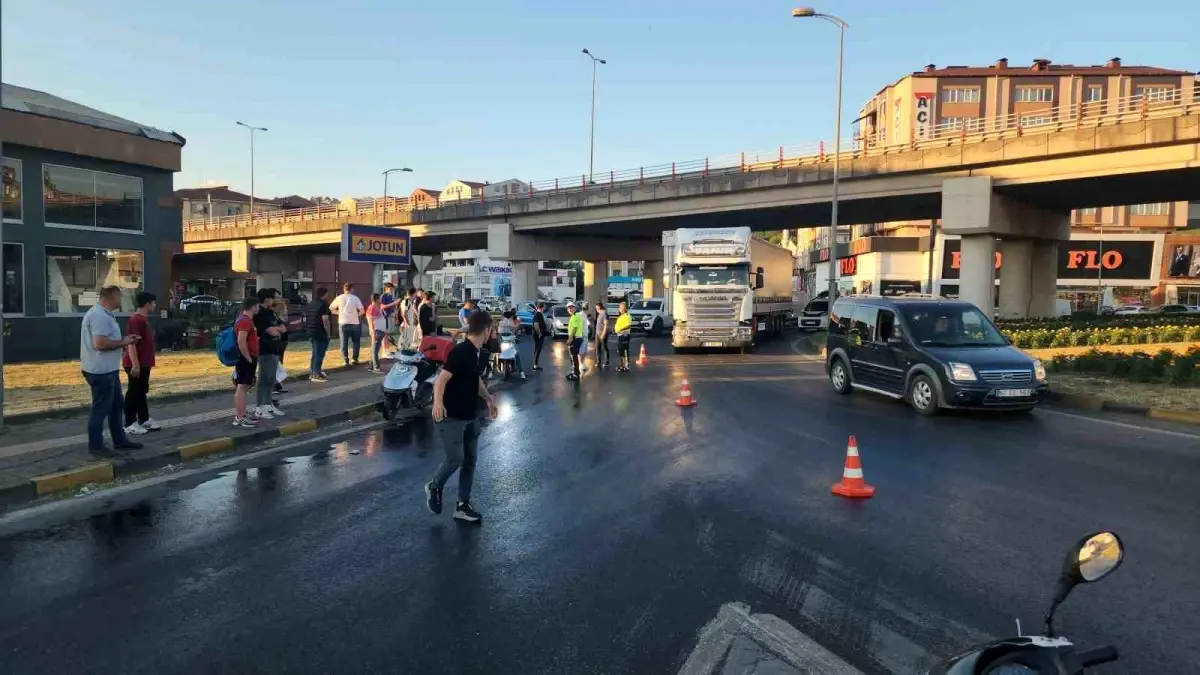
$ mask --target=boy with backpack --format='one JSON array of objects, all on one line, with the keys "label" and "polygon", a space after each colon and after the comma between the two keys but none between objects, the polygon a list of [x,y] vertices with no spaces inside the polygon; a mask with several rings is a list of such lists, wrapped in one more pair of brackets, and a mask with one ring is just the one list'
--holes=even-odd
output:
[{"label": "boy with backpack", "polygon": [[237,359],[234,372],[234,382],[236,386],[234,397],[235,417],[231,426],[242,428],[257,428],[258,418],[251,418],[247,412],[247,398],[250,387],[254,384],[256,371],[258,367],[259,343],[258,332],[253,319],[258,314],[260,303],[256,297],[245,298],[242,304],[242,312],[231,329],[237,349]]}]

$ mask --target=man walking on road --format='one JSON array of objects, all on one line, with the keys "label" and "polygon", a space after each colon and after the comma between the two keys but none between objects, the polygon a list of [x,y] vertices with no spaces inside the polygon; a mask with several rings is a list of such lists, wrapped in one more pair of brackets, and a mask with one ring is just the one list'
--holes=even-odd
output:
[{"label": "man walking on road", "polygon": [[245,299],[242,304],[242,312],[233,327],[239,352],[238,362],[235,366],[234,374],[235,392],[234,397],[235,417],[231,425],[240,428],[256,428],[258,423],[257,416],[251,417],[248,412],[247,403],[249,389],[255,382],[258,365],[259,345],[258,331],[254,323],[254,319],[259,310],[259,302],[256,296]]},{"label": "man walking on road", "polygon": [[155,364],[155,339],[154,330],[147,319],[156,309],[156,299],[154,295],[146,292],[141,292],[136,295],[137,309],[127,322],[127,335],[137,336],[137,342],[126,347],[122,365],[127,375],[128,383],[124,404],[125,430],[127,435],[141,435],[151,431],[159,431],[163,427],[150,418],[147,401],[149,385],[150,373]]},{"label": "man walking on road", "polygon": [[454,518],[472,523],[480,522],[482,517],[469,503],[477,457],[477,445],[479,433],[478,406],[480,398],[485,399],[490,419],[497,419],[498,409],[486,386],[479,377],[479,351],[491,331],[492,318],[488,312],[474,312],[470,317],[466,338],[451,350],[444,368],[435,381],[432,414],[444,446],[445,458],[434,477],[425,487],[428,509],[435,514],[441,514],[443,507],[443,488],[452,474],[459,470],[458,497]]},{"label": "man walking on road", "polygon": [[538,302],[536,306],[536,310],[533,318],[532,329],[534,344],[532,371],[541,371],[542,369],[539,364],[539,360],[544,344],[545,339],[548,334],[548,327],[544,316],[545,306],[545,302]]},{"label": "man walking on road", "polygon": [[[365,312],[362,302],[353,292],[354,285],[346,282],[343,286],[343,293],[334,299],[330,306],[331,311],[338,317],[341,345],[341,353],[343,357],[344,365],[358,365],[361,345],[361,318]],[[349,344],[353,340],[353,362],[350,357]]]},{"label": "man walking on road", "polygon": [[574,303],[568,303],[567,308],[569,315],[567,337],[572,363],[572,372],[566,376],[567,380],[577,381],[580,377],[581,371],[581,351],[584,341],[584,333],[585,319],[582,314],[578,312]]},{"label": "man walking on road", "polygon": [[305,309],[305,322],[311,345],[310,381],[318,383],[328,382],[328,378],[323,370],[323,362],[332,334],[332,315],[327,298],[328,290],[322,287],[316,289],[313,301],[308,304]]},{"label": "man walking on road", "polygon": [[[91,390],[92,403],[87,428],[89,452],[98,456],[114,456],[114,450],[130,450],[144,447],[139,443],[130,441],[126,434],[123,423],[123,400],[119,375],[123,349],[140,341],[139,335],[122,336],[120,328],[113,314],[120,306],[122,289],[117,286],[106,286],[100,290],[98,301],[83,317],[80,334],[80,351],[81,371]],[[104,446],[103,431],[106,419],[114,448]]]}]

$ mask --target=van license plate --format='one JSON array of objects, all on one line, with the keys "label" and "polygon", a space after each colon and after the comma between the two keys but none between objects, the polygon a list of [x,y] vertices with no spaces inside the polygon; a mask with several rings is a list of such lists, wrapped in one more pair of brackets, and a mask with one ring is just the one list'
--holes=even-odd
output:
[{"label": "van license plate", "polygon": [[1028,397],[1032,396],[1033,392],[1031,389],[1001,389],[997,391],[997,396],[1002,398],[1019,397]]},{"label": "van license plate", "polygon": [[720,342],[705,342],[701,344],[703,348],[719,348],[725,346]]},{"label": "van license plate", "polygon": [[766,330],[766,323],[764,322],[759,322],[758,325],[758,330],[762,331]]}]

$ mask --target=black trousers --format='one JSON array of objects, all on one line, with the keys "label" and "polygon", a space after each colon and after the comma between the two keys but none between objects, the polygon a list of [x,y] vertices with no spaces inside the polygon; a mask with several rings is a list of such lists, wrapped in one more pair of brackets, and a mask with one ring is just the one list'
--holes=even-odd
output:
[{"label": "black trousers", "polygon": [[535,335],[533,339],[534,343],[533,354],[533,366],[538,366],[540,355],[542,352],[544,345],[545,337]]},{"label": "black trousers", "polygon": [[149,386],[150,375],[152,368],[143,366],[138,376],[133,376],[130,368],[125,368],[128,378],[128,386],[124,402],[124,411],[125,425],[129,426],[136,422],[143,423],[150,419],[147,398]]},{"label": "black trousers", "polygon": [[630,355],[630,351],[631,335],[618,335],[618,347],[619,357],[622,361],[623,365],[627,365]]},{"label": "black trousers", "polygon": [[[597,364],[611,364],[611,354],[607,339],[607,336],[602,338],[598,337],[596,340],[596,354]],[[601,358],[601,354],[603,354],[603,358]]]}]

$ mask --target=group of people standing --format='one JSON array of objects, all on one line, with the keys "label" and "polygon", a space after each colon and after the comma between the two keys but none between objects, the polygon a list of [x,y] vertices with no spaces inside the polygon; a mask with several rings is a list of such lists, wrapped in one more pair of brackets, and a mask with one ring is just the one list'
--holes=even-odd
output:
[{"label": "group of people standing", "polygon": [[586,359],[589,343],[589,324],[594,323],[594,335],[596,354],[596,366],[600,369],[611,367],[611,354],[608,343],[609,334],[616,334],[620,365],[615,369],[619,372],[629,372],[632,319],[628,312],[627,302],[619,303],[619,313],[610,328],[606,306],[602,302],[595,302],[595,314],[590,322],[586,314],[586,304],[582,312],[574,303],[568,303],[567,310],[569,315],[567,335],[572,362],[572,371],[565,378],[574,381],[578,380],[582,373],[587,372]]}]

